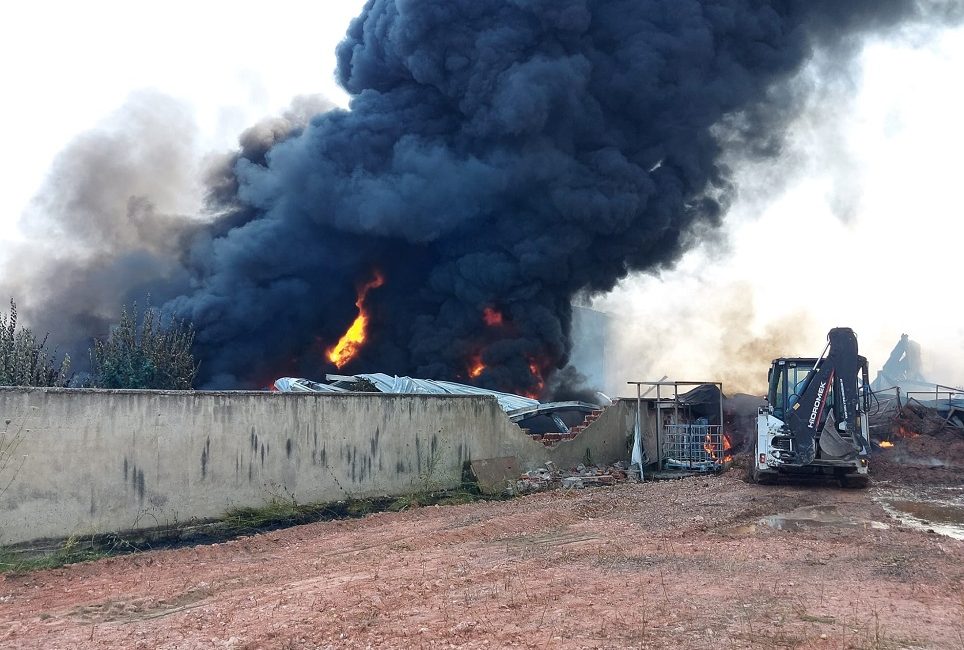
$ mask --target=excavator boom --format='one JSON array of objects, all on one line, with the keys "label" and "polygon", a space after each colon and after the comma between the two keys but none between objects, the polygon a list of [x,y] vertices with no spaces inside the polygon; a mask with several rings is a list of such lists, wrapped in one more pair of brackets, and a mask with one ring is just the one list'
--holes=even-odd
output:
[{"label": "excavator boom", "polygon": [[832,417],[832,425],[841,434],[854,433],[857,429],[858,402],[857,381],[859,362],[857,339],[851,328],[833,328],[828,335],[828,343],[825,353],[802,383],[799,394],[793,396],[786,419],[786,424],[795,443],[797,462],[804,464],[812,462],[816,454],[816,439],[824,428],[828,418]]},{"label": "excavator boom", "polygon": [[770,373],[770,386],[767,406],[760,409],[757,425],[757,439],[750,471],[754,480],[772,477],[780,473],[817,474],[832,474],[844,481],[866,483],[867,455],[869,451],[867,413],[869,384],[866,359],[858,354],[857,338],[852,329],[840,327],[829,331],[827,345],[818,359],[782,358],[774,360]]}]

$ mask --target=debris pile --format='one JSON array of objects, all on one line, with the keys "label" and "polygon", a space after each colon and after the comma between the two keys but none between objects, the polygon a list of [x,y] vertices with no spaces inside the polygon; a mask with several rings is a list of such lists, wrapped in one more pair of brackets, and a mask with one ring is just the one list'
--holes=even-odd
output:
[{"label": "debris pile", "polygon": [[932,402],[925,403],[913,399],[898,407],[895,403],[882,408],[881,412],[871,418],[871,437],[876,447],[871,471],[878,475],[879,479],[898,479],[911,482],[941,482],[964,483],[964,413],[956,407],[954,401]]},{"label": "debris pile", "polygon": [[963,412],[953,407],[941,409],[925,405],[917,400],[911,400],[895,413],[891,434],[911,438],[921,435],[938,436],[942,431],[955,429],[964,435],[964,423],[961,419]]},{"label": "debris pile", "polygon": [[740,452],[750,450],[755,442],[757,433],[757,418],[760,408],[765,407],[767,403],[765,397],[742,393],[738,393],[724,399],[724,428],[729,434],[735,451]]},{"label": "debris pile", "polygon": [[639,473],[631,470],[626,462],[620,461],[608,466],[585,465],[581,464],[567,471],[558,469],[550,460],[542,467],[521,474],[511,492],[515,494],[524,494],[557,488],[574,489],[603,485],[611,485],[629,480],[639,481]]}]

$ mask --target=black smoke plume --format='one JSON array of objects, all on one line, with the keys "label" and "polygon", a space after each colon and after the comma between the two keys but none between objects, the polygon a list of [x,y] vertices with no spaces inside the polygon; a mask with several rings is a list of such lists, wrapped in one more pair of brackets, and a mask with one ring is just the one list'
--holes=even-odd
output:
[{"label": "black smoke plume", "polygon": [[946,20],[952,4],[924,6],[910,0],[715,0],[370,0],[338,49],[338,79],[352,97],[350,111],[332,110],[249,143],[212,182],[213,223],[190,236],[178,259],[189,287],[167,302],[164,308],[196,323],[202,383],[208,387],[257,387],[284,373],[316,376],[335,370],[325,354],[356,318],[356,291],[378,272],[385,283],[367,294],[368,341],[342,372],[378,371],[457,380],[522,392],[540,393],[569,358],[572,296],[607,291],[628,273],[670,266],[700,234],[716,227],[734,191],[719,157],[724,147],[739,147],[746,155],[773,156],[800,103],[794,76],[819,48],[845,68],[867,33],[882,33],[910,21]]}]

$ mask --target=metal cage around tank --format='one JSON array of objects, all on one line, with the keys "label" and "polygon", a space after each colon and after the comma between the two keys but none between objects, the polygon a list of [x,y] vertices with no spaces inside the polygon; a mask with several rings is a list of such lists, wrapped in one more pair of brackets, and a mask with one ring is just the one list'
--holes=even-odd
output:
[{"label": "metal cage around tank", "polygon": [[714,471],[723,466],[726,456],[726,442],[721,424],[664,424],[661,448],[662,454],[662,465],[664,469],[683,469],[701,471]]},{"label": "metal cage around tank", "polygon": [[[665,379],[654,382],[627,382],[637,388],[637,413],[641,413],[643,402],[650,404],[655,410],[656,420],[656,451],[656,458],[659,471],[670,475],[677,472],[696,473],[719,471],[729,462],[729,441],[723,432],[723,382],[707,381],[665,381]],[[719,395],[718,418],[718,424],[683,421],[688,408],[680,399],[680,387],[694,388],[700,386],[716,386]],[[644,394],[642,387],[649,387]],[[655,398],[648,396],[655,391]]]}]

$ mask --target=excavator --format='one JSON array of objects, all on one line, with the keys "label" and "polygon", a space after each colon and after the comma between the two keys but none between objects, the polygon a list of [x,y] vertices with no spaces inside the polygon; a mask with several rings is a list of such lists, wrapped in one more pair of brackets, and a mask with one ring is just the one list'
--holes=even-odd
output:
[{"label": "excavator", "polygon": [[770,483],[781,476],[791,476],[836,479],[844,487],[862,488],[868,485],[868,458],[870,446],[868,440],[868,411],[871,397],[867,360],[858,354],[857,337],[851,328],[838,327],[830,330],[827,344],[819,358],[778,358],[773,361],[769,373],[767,403],[758,410],[757,435],[749,468],[749,478],[755,483]]}]

